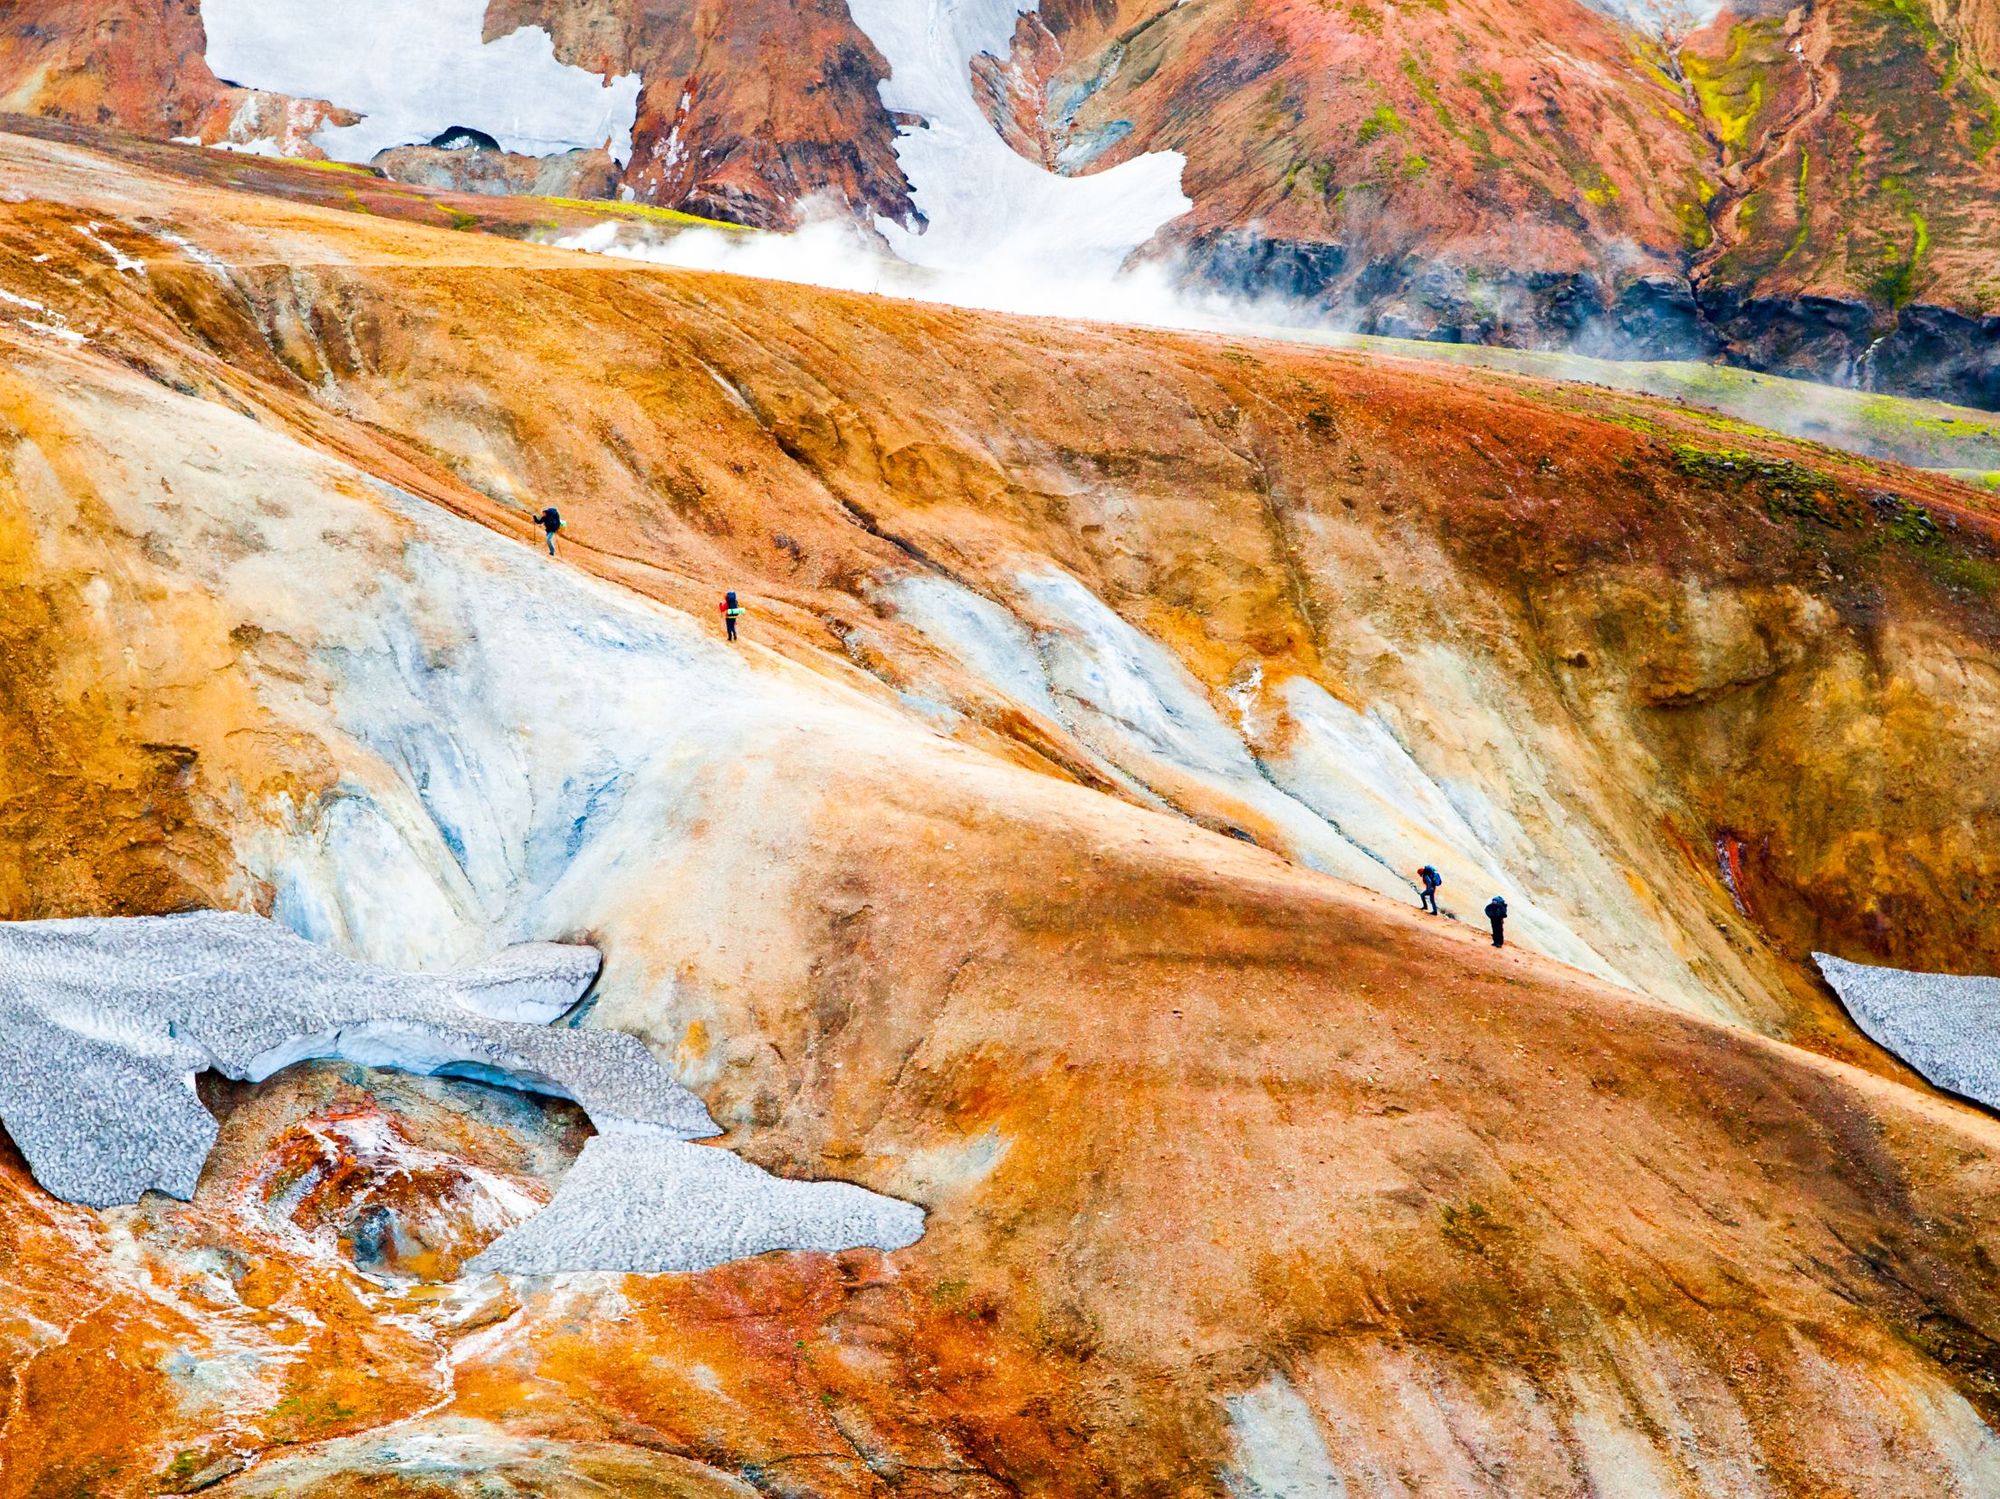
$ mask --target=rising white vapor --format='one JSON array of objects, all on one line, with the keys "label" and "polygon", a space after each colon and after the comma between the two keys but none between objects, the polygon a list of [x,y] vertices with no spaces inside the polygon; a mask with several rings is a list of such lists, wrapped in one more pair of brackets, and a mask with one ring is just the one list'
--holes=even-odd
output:
[{"label": "rising white vapor", "polygon": [[649,225],[628,220],[607,221],[554,241],[558,247],[670,266],[1009,313],[1204,331],[1296,333],[1310,329],[1321,338],[1340,334],[1327,310],[1274,295],[1244,296],[1184,283],[1178,259],[1150,259],[1119,269],[1057,270],[1041,256],[1022,260],[1000,251],[948,268],[915,266],[885,253],[847,218],[844,208],[808,206],[805,225],[789,234],[694,228],[661,235]]}]

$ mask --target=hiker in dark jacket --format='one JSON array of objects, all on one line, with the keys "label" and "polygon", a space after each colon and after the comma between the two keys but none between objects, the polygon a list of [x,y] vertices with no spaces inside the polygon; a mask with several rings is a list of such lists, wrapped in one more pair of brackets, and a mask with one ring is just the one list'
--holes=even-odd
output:
[{"label": "hiker in dark jacket", "polygon": [[745,612],[738,602],[737,594],[733,591],[727,591],[720,608],[725,625],[727,638],[731,643],[737,639],[738,620]]},{"label": "hiker in dark jacket", "polygon": [[551,505],[534,517],[534,523],[542,529],[545,535],[548,554],[553,557],[556,553],[555,538],[563,523],[556,508]]},{"label": "hiker in dark jacket", "polygon": [[1504,946],[1503,930],[1508,908],[1503,896],[1495,895],[1484,908],[1485,913],[1490,921],[1492,933],[1492,944],[1496,949]]},{"label": "hiker in dark jacket", "polygon": [[1435,868],[1427,864],[1417,871],[1421,887],[1420,900],[1420,908],[1432,914],[1440,914],[1436,901],[1436,891],[1442,883],[1441,876]]}]

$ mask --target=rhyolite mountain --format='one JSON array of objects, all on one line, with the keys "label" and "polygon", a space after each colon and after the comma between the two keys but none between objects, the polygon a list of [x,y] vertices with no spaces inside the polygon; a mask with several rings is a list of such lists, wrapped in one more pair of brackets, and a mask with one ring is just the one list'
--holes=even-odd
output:
[{"label": "rhyolite mountain", "polygon": [[[312,157],[337,133],[395,144],[361,158],[407,180],[504,192],[619,197],[764,227],[793,227],[808,202],[830,203],[884,233],[900,254],[950,258],[1028,228],[1051,263],[1110,223],[1109,250],[1170,257],[1180,275],[1235,291],[1274,294],[1359,330],[1633,355],[1707,358],[1992,407],[2000,404],[1999,95],[1989,69],[2000,32],[1992,0],[1839,0],[1709,11],[1670,0],[1593,10],[1574,0],[1051,0],[1041,7],[881,0],[463,0],[402,11],[436,23],[406,39],[394,5],[349,7],[339,45],[327,45],[311,8],[217,0],[25,0],[0,21],[0,109]],[[573,73],[628,108],[613,134],[506,139],[507,126]],[[383,86],[486,118],[399,116],[320,58],[437,54],[437,74]],[[1015,168],[1078,185],[1125,172],[1125,185],[1062,203]],[[479,85],[473,44],[516,52],[522,68]]]},{"label": "rhyolite mountain", "polygon": [[[226,991],[256,1024],[306,998],[291,960],[229,963],[177,940],[152,1004],[119,963],[69,962],[60,989],[0,940],[0,1281],[0,1499],[494,1499],[1476,1496],[1480,1499],[1968,1499],[2000,1493],[2000,1122],[1931,1086],[1850,1020],[1813,954],[1849,959],[1904,1008],[2000,961],[2000,531],[1991,496],[1944,476],[1778,437],[1671,400],[1306,343],[1015,316],[620,260],[454,229],[430,193],[369,177],[40,125],[0,141],[0,922],[255,912],[328,954],[346,1020],[391,969],[462,977],[520,941],[601,952],[579,1042],[642,1046],[724,1133],[669,1157],[893,1199],[904,1233],[739,1242],[706,1269],[610,1274],[535,1236],[629,1177],[621,1109],[492,1086],[532,1068],[420,1077],[352,1055],[264,1072],[216,1041]],[[61,1058],[143,1059],[213,1144],[191,1196],[89,1208],[21,1120],[52,1098],[144,1125]],[[1440,867],[1446,917],[1419,914],[1410,875]],[[527,522],[546,503],[569,521],[551,559]],[[1477,913],[1498,892],[1515,913],[1496,951]],[[715,614],[725,588],[751,611],[732,645]],[[438,1010],[379,1060],[414,1065]]]}]

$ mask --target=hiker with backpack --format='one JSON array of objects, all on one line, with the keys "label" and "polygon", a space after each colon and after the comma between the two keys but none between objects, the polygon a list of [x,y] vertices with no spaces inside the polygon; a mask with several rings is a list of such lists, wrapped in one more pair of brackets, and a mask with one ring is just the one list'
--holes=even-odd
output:
[{"label": "hiker with backpack", "polygon": [[1491,924],[1492,944],[1496,949],[1504,946],[1503,930],[1508,908],[1505,899],[1499,895],[1495,895],[1483,909]]},{"label": "hiker with backpack", "polygon": [[556,555],[556,533],[561,529],[563,524],[558,511],[554,506],[549,506],[533,518],[533,523],[541,528],[545,535],[548,554],[552,557]]},{"label": "hiker with backpack", "polygon": [[727,639],[731,642],[737,641],[737,622],[745,611],[739,604],[736,592],[727,591],[719,608],[725,624]]},{"label": "hiker with backpack", "polygon": [[1431,865],[1425,864],[1417,872],[1421,887],[1420,898],[1420,909],[1432,914],[1440,914],[1436,899],[1436,891],[1441,886],[1442,878],[1438,871]]}]

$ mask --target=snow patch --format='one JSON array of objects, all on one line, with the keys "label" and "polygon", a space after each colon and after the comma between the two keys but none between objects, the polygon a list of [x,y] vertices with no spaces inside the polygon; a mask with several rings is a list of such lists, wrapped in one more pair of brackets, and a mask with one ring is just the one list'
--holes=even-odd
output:
[{"label": "snow patch", "polygon": [[220,278],[227,279],[230,269],[226,262],[177,233],[156,229],[155,234],[161,241],[178,250],[190,260],[215,274]]},{"label": "snow patch", "polygon": [[133,259],[128,254],[104,238],[104,226],[100,224],[78,224],[75,231],[104,253],[104,257],[112,263],[112,270],[135,270],[141,274],[146,273],[146,261]]},{"label": "snow patch", "polygon": [[[1624,22],[1651,37],[1684,37],[1714,21],[1727,8],[1727,0],[1580,0],[1586,7],[1615,20]],[[1576,67],[1581,63],[1565,54],[1559,61]],[[1601,76],[1600,70],[1587,69]]]},{"label": "snow patch", "polygon": [[[638,1119],[694,1137],[715,1132],[702,1104],[671,1079],[635,1037],[592,1030],[559,1030],[490,1018],[476,1010],[543,1012],[557,990],[574,1000],[589,987],[601,962],[594,948],[528,944],[467,975],[406,974],[347,959],[256,916],[213,912],[175,917],[0,923],[0,1115],[42,1185],[67,1200],[101,1207],[135,1200],[149,1189],[189,1197],[217,1129],[192,1090],[193,1073],[208,1067],[254,1082],[308,1057],[330,1056],[431,1074],[458,1063],[481,1066],[522,1086],[560,1092],[608,1119]],[[523,992],[510,1004],[509,983]]]},{"label": "snow patch", "polygon": [[[704,1107],[629,1034],[542,1026],[588,989],[600,965],[595,949],[544,943],[515,946],[480,968],[442,975],[403,974],[341,957],[257,916],[215,912],[175,917],[0,923],[0,1116],[41,1185],[66,1200],[102,1207],[134,1201],[150,1189],[190,1198],[218,1128],[193,1091],[193,1073],[207,1066],[252,1082],[305,1058],[332,1057],[432,1074],[470,1066],[484,1079],[576,1099],[599,1129],[545,1210],[500,1178],[479,1177],[483,1210],[513,1226],[479,1257],[478,1268],[536,1274],[572,1270],[658,1271],[698,1269],[775,1249],[902,1248],[922,1235],[923,1210],[845,1183],[786,1182],[724,1151],[686,1143],[718,1132]],[[392,1169],[411,1151],[376,1120],[340,1123],[351,1151]]]},{"label": "snow patch", "polygon": [[242,141],[226,139],[213,143],[211,149],[236,154],[242,154],[282,160],[284,153],[275,139],[268,137],[258,137]]},{"label": "snow patch", "polygon": [[[619,162],[628,161],[641,81],[635,73],[606,78],[556,60],[552,37],[540,27],[524,27],[488,42],[483,39],[488,0],[348,0],[332,10],[318,0],[203,0],[201,11],[208,41],[206,60],[215,74],[255,89],[325,101],[364,116],[356,125],[324,125],[311,140],[336,160],[363,164],[388,147],[425,142],[456,126],[482,130],[512,153],[536,156],[608,146]],[[259,141],[237,148],[278,154],[274,143]]]},{"label": "snow patch", "polygon": [[1814,959],[1824,977],[1863,1032],[1942,1089],[1997,1109],[2000,1105],[2000,977],[1940,974],[1855,963],[1816,951]]},{"label": "snow patch", "polygon": [[838,1251],[868,1245],[888,1252],[912,1244],[923,1234],[923,1210],[846,1183],[793,1181],[773,1175],[720,1148],[661,1138],[655,1132],[616,1124],[592,1138],[564,1178],[549,1209],[510,1230],[473,1260],[473,1271],[531,1274],[597,1269],[660,1273],[696,1271],[774,1250]]},{"label": "snow patch", "polygon": [[1035,10],[1033,0],[850,0],[850,14],[891,65],[879,93],[887,110],[921,118],[921,125],[899,126],[895,149],[924,225],[917,229],[882,217],[876,224],[897,254],[917,265],[962,271],[987,266],[1095,282],[1108,279],[1138,246],[1193,205],[1180,187],[1185,158],[1174,152],[1148,153],[1090,177],[1061,177],[1015,153],[996,133],[972,95],[971,60],[982,53],[1005,59],[1018,15]]},{"label": "snow patch", "polygon": [[76,345],[82,345],[88,342],[84,335],[66,327],[66,318],[40,302],[0,288],[0,309],[17,308],[40,315],[36,317],[16,316],[16,325],[29,331]]}]

